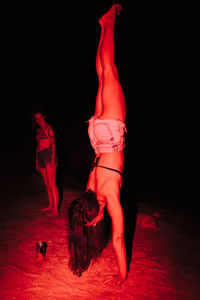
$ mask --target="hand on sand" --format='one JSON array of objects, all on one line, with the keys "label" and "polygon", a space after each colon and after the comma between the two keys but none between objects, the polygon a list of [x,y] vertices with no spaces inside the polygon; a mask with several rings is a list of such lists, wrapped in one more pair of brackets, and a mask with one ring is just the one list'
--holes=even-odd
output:
[{"label": "hand on sand", "polygon": [[124,279],[119,275],[113,275],[111,276],[106,280],[103,282],[106,284],[113,287],[120,287],[120,288],[124,287],[126,279]]}]

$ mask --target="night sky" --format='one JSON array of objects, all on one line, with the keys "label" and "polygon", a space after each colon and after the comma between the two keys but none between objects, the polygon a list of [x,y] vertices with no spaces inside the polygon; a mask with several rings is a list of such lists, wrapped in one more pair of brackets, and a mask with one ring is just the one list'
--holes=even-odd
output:
[{"label": "night sky", "polygon": [[[1,74],[1,176],[25,176],[34,172],[34,157],[35,137],[31,127],[31,113],[41,106],[47,113],[49,122],[54,126],[57,142],[57,149],[63,174],[84,181],[88,174],[93,154],[87,134],[87,121],[93,113],[97,87],[97,78],[95,68],[95,60],[100,31],[98,19],[110,6],[112,2],[103,0],[80,1],[38,1],[26,0],[17,2],[5,1],[1,3],[2,11],[2,27],[1,48],[3,48]],[[192,131],[194,90],[197,83],[196,73],[197,69],[199,30],[199,7],[190,0],[180,1],[121,1],[124,7],[116,23],[115,37],[116,51],[116,62],[127,105],[127,131],[128,129],[126,156],[128,164],[127,173],[136,193],[149,193],[159,201],[166,201],[170,197],[180,205],[192,198]]]}]

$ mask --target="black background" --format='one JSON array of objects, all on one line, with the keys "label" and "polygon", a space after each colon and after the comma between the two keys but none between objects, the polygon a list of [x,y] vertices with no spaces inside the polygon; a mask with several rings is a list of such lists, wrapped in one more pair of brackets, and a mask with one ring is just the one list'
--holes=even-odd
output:
[{"label": "black background", "polygon": [[[109,8],[113,1],[54,1],[37,1],[25,0],[23,1],[5,1],[1,3],[1,19],[2,25],[1,48],[3,52],[1,56],[1,153],[1,177],[27,177],[34,173],[35,138],[31,125],[31,113],[41,107],[46,111],[49,121],[55,129],[57,148],[63,178],[70,177],[84,184],[86,182],[91,162],[94,156],[87,134],[87,121],[93,113],[97,87],[97,78],[95,68],[95,60],[100,32],[98,18]],[[197,90],[198,80],[199,5],[191,1],[175,1],[156,1],[121,1],[123,8],[121,15],[117,18],[115,34],[116,62],[127,105],[127,128],[126,171],[131,188],[138,199],[154,203],[172,203],[179,207],[196,212],[196,200],[192,198],[193,186],[192,162],[194,158],[192,141],[194,113],[196,109],[193,101],[198,98]]]}]

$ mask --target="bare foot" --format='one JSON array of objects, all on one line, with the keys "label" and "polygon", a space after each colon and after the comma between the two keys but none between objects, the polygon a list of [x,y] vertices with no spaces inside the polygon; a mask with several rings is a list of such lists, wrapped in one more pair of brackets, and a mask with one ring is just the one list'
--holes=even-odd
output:
[{"label": "bare foot", "polygon": [[99,20],[100,25],[102,25],[106,23],[107,22],[114,21],[116,16],[119,15],[122,9],[122,5],[120,4],[114,4],[108,11],[108,12],[103,15]]},{"label": "bare foot", "polygon": [[52,211],[57,217],[59,214],[59,213],[57,209],[53,209]]},{"label": "bare foot", "polygon": [[110,277],[104,282],[107,284],[107,285],[115,287],[117,286],[121,288],[125,285],[125,281],[127,280],[120,277],[122,276],[118,275],[114,275]]},{"label": "bare foot", "polygon": [[52,210],[52,207],[48,206],[50,207],[42,208],[41,211],[45,211]]},{"label": "bare foot", "polygon": [[49,216],[58,216],[59,214],[57,209],[51,209],[51,211],[46,215]]}]

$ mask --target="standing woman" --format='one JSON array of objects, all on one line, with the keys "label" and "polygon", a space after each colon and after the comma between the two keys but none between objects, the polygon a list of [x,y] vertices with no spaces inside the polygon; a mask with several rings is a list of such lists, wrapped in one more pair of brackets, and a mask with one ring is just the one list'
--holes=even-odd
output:
[{"label": "standing woman", "polygon": [[[99,23],[101,27],[101,33],[96,60],[96,67],[99,83],[96,100],[95,114],[89,121],[89,126],[88,131],[91,143],[96,155],[87,185],[86,191],[77,202],[77,206],[73,203],[70,210],[70,216],[69,220],[70,226],[70,239],[72,252],[71,257],[74,257],[74,267],[78,268],[76,265],[77,260],[82,254],[77,251],[76,242],[77,241],[76,234],[82,232],[86,236],[83,240],[87,248],[88,231],[87,228],[90,228],[90,235],[93,229],[97,231],[104,218],[104,208],[106,207],[111,218],[112,224],[112,240],[118,263],[119,273],[107,280],[113,285],[121,285],[127,277],[126,250],[124,240],[124,217],[122,207],[120,201],[120,191],[122,184],[122,178],[124,163],[124,157],[123,150],[125,146],[124,140],[126,109],[124,95],[119,80],[116,66],[114,60],[114,29],[116,16],[120,13],[122,6],[118,4],[114,4],[107,13],[100,18]],[[92,192],[96,196],[99,206],[96,216],[89,220],[87,211],[85,208],[87,202],[86,200]],[[83,229],[81,231],[77,220],[81,220]]]},{"label": "standing woman", "polygon": [[58,190],[56,184],[56,178],[57,160],[55,143],[55,139],[54,132],[51,125],[46,122],[46,117],[42,112],[38,112],[34,114],[34,123],[38,128],[36,134],[37,145],[36,152],[36,170],[41,173],[46,187],[48,198],[49,203],[48,207],[41,209],[44,211],[50,210],[54,214],[58,215],[58,200],[59,202]]}]

